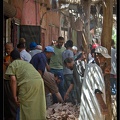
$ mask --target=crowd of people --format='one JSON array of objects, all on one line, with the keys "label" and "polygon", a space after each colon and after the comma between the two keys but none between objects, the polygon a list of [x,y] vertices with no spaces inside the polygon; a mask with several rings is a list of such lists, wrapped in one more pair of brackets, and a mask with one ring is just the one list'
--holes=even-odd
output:
[{"label": "crowd of people", "polygon": [[[4,120],[46,120],[46,110],[48,106],[47,103],[47,94],[51,93],[52,100],[52,104],[60,102],[60,103],[67,102],[71,102],[74,104],[80,104],[80,113],[81,113],[79,117],[82,118],[82,115],[87,115],[86,118],[91,118],[91,114],[86,114],[89,110],[94,114],[93,119],[102,120],[107,113],[107,109],[105,97],[105,87],[104,78],[105,74],[110,74],[111,95],[115,95],[117,90],[116,87],[117,82],[116,71],[116,50],[114,47],[115,44],[113,40],[111,40],[111,55],[108,54],[108,50],[104,47],[94,41],[92,45],[88,46],[90,50],[88,54],[81,44],[79,51],[77,47],[73,45],[73,40],[68,40],[65,42],[64,38],[60,36],[54,43],[48,46],[43,50],[41,45],[39,45],[34,41],[30,43],[29,47],[29,51],[26,50],[26,40],[23,38],[20,39],[18,44],[16,48],[13,47],[13,43],[8,42],[5,46],[7,56],[4,57],[3,69],[4,73]],[[111,58],[111,69],[107,64],[106,60]],[[90,100],[93,107],[91,108],[87,106],[89,106],[87,100]],[[98,105],[104,110],[100,112]],[[88,107],[86,112],[83,107]],[[100,105],[101,100],[103,105]]]}]

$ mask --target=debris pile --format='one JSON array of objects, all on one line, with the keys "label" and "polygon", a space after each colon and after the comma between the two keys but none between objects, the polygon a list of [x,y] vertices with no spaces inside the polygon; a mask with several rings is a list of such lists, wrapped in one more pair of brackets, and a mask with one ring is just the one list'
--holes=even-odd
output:
[{"label": "debris pile", "polygon": [[58,103],[54,104],[50,106],[49,107],[47,110],[47,120],[78,120],[79,114],[79,109],[80,109],[78,105],[77,106],[72,104],[73,103]]}]

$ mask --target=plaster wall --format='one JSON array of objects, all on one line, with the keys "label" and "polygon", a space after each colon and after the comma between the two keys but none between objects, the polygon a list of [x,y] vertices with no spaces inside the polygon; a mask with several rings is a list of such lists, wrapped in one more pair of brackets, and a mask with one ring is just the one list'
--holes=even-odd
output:
[{"label": "plaster wall", "polygon": [[47,34],[47,38],[50,44],[52,41],[53,40],[57,40],[59,36],[60,22],[60,14],[57,12],[48,12],[47,15],[47,31],[48,29]]},{"label": "plaster wall", "polygon": [[24,1],[23,4],[22,14],[21,18],[22,16],[21,21],[21,25],[32,25],[39,26],[40,24],[40,7],[39,9],[40,5],[39,3],[36,3],[32,0],[27,1],[29,2]]},{"label": "plaster wall", "polygon": [[[42,5],[38,2],[35,3],[34,0],[10,0],[10,4],[14,5],[15,6],[17,10],[17,14],[16,14],[15,18],[18,18],[20,21],[20,25],[25,25],[36,26],[41,26],[41,44],[44,46],[50,45],[52,41],[52,40],[57,39],[58,39],[59,35],[60,21],[60,14],[58,12],[54,12],[50,10],[46,10],[46,6],[40,6]],[[46,13],[43,17],[42,24],[40,25],[40,21],[42,17],[42,16],[46,11]],[[47,2],[49,2],[48,0]],[[50,4],[49,5],[50,7]]]}]

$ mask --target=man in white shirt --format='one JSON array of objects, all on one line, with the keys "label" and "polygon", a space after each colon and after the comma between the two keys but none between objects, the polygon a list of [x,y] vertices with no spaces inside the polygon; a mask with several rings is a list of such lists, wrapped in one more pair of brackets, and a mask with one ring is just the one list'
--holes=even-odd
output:
[{"label": "man in white shirt", "polygon": [[20,53],[21,60],[22,59],[25,61],[30,62],[31,58],[31,55],[27,52],[25,48],[25,44],[23,43],[19,43],[17,46],[18,50]]}]

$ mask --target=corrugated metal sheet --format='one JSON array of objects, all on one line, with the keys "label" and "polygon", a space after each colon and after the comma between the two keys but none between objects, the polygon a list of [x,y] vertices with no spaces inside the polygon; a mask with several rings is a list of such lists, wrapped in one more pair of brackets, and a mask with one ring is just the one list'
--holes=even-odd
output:
[{"label": "corrugated metal sheet", "polygon": [[81,96],[80,111],[79,120],[104,120],[105,118],[106,117],[102,115],[98,101],[95,95],[95,89],[100,89],[98,90],[102,91],[103,95],[102,95],[104,102],[105,100],[105,85],[103,75],[101,69],[98,65],[91,63],[87,65],[86,68],[84,75],[84,76],[81,92]]}]

